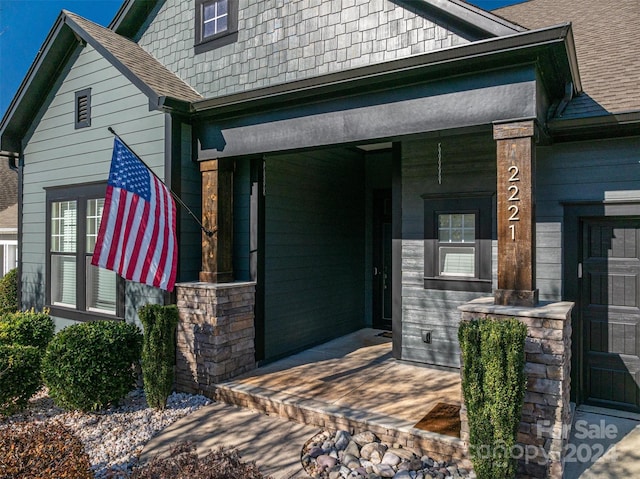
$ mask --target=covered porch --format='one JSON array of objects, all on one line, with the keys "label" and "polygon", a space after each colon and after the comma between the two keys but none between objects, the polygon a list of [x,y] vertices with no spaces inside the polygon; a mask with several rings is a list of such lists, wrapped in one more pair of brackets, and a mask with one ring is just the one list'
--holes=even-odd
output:
[{"label": "covered porch", "polygon": [[391,444],[396,443],[413,450],[443,460],[455,460],[466,465],[466,449],[459,437],[459,422],[444,414],[438,421],[429,416],[436,406],[444,404],[454,406],[448,411],[455,412],[461,403],[460,370],[431,367],[394,359],[392,355],[392,341],[384,331],[367,328],[311,348],[216,385],[215,398],[219,401],[257,410],[291,420],[332,430],[343,429],[353,432],[372,431],[382,440]]}]

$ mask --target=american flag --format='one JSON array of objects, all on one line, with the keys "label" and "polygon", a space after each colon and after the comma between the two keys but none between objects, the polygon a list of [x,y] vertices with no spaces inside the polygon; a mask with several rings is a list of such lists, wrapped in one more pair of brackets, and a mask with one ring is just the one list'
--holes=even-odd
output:
[{"label": "american flag", "polygon": [[126,279],[172,291],[175,283],[177,263],[177,244],[175,232],[176,220],[176,208],[169,190],[123,142],[115,137],[112,159],[103,212],[96,244],[92,259],[92,264],[115,272]]}]

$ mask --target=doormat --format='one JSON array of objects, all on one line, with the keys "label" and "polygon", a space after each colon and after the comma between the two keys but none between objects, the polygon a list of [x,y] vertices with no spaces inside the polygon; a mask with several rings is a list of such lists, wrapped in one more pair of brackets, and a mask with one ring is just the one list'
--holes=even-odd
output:
[{"label": "doormat", "polygon": [[460,418],[460,405],[444,403],[437,403],[414,427],[419,429],[459,438],[461,425]]},{"label": "doormat", "polygon": [[387,338],[392,338],[392,332],[388,331],[387,331],[377,334],[377,336]]}]

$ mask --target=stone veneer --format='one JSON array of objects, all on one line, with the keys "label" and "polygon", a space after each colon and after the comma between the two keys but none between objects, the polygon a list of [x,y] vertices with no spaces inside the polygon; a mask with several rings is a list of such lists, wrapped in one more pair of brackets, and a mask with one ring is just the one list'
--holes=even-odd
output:
[{"label": "stone veneer", "polygon": [[[570,387],[571,339],[571,310],[575,304],[568,302],[542,303],[535,307],[498,306],[494,304],[493,298],[480,298],[459,307],[463,321],[488,317],[502,319],[514,317],[527,325],[528,333],[525,344],[527,387],[518,436],[518,452],[523,451],[525,457],[519,458],[518,471],[518,478],[544,478],[561,479],[563,474],[563,461],[568,441],[571,424]],[[463,397],[461,413],[462,428],[461,437],[468,447],[469,433],[467,416]]]},{"label": "stone veneer", "polygon": [[207,283],[195,282],[176,284],[177,302],[180,318],[177,330],[176,385],[178,391],[201,394],[214,398],[217,383],[251,370],[255,368],[255,329],[254,324],[255,282],[223,283]]}]

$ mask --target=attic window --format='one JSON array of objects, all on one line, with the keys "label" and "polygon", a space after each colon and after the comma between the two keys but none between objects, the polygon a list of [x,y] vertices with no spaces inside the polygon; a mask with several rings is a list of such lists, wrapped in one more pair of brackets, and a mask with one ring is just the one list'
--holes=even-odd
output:
[{"label": "attic window", "polygon": [[91,88],[75,92],[75,128],[77,129],[91,126]]},{"label": "attic window", "polygon": [[196,53],[200,53],[215,48],[235,42],[237,37],[238,0],[196,0],[195,25],[195,47]]}]

